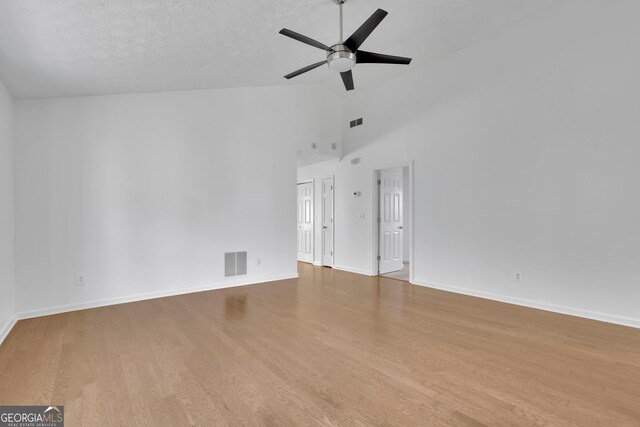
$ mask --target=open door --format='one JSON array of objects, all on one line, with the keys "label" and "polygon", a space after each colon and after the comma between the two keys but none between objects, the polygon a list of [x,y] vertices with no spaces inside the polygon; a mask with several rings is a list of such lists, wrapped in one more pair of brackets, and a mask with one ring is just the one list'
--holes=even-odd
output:
[{"label": "open door", "polygon": [[302,262],[313,263],[313,250],[314,244],[313,239],[314,235],[313,226],[313,182],[298,184],[297,189],[297,259]]},{"label": "open door", "polygon": [[378,254],[378,262],[379,274],[385,274],[403,269],[403,241],[404,237],[403,216],[403,173],[402,168],[380,170],[378,179],[379,201],[378,221],[379,225]]},{"label": "open door", "polygon": [[322,263],[324,266],[333,267],[334,257],[334,177],[329,177],[322,180]]}]

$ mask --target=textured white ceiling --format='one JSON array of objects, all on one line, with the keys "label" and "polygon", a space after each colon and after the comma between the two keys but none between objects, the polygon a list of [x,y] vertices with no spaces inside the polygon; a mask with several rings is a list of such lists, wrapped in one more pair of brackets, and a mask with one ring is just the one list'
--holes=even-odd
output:
[{"label": "textured white ceiling", "polygon": [[[281,76],[301,67],[325,59],[322,51],[279,35],[278,31],[284,27],[300,32],[329,45],[338,41],[338,6],[330,0],[0,0],[0,77],[14,96],[24,98],[195,89],[203,88],[320,83],[339,91],[342,83],[338,77],[324,66],[287,83]],[[390,14],[363,46],[366,50],[413,57],[415,67],[456,51],[553,5],[561,0],[349,0],[345,6],[345,37],[349,35],[380,6]],[[401,66],[360,64],[354,72],[357,88],[404,71]]]}]

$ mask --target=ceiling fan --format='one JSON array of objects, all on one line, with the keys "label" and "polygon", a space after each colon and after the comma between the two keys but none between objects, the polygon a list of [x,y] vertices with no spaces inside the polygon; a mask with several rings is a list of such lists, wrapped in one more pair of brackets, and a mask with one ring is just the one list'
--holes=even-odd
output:
[{"label": "ceiling fan", "polygon": [[340,73],[344,84],[347,91],[354,90],[354,85],[352,71],[356,64],[367,63],[392,64],[409,65],[412,59],[408,58],[369,52],[359,49],[362,44],[389,13],[380,8],[357,30],[345,41],[343,37],[343,6],[346,0],[333,0],[340,7],[340,42],[330,47],[311,38],[285,28],[280,31],[281,34],[306,44],[326,51],[327,58],[323,61],[307,66],[283,77],[290,79],[317,68],[325,64],[331,69]]}]

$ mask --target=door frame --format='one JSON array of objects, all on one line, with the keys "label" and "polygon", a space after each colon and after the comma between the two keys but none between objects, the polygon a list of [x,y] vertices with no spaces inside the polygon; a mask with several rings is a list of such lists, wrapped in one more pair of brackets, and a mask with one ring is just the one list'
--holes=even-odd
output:
[{"label": "door frame", "polygon": [[[332,179],[333,186],[332,193],[332,216],[333,220],[332,227],[332,241],[333,245],[332,252],[333,252],[332,259],[333,261],[331,265],[324,264],[324,243],[325,245],[324,237],[324,233],[321,234],[321,247],[320,266],[328,266],[333,268],[335,264],[335,246],[336,248],[335,239],[336,234],[335,230],[335,175],[328,175],[320,178],[321,185],[325,179]],[[323,220],[322,215],[324,215],[324,194],[321,193],[321,212],[320,222],[322,227]]]},{"label": "door frame", "polygon": [[379,213],[379,190],[377,182],[380,170],[402,167],[400,168],[409,167],[409,183],[403,183],[403,197],[408,194],[409,198],[409,233],[405,233],[404,238],[409,238],[409,259],[410,267],[409,271],[410,277],[409,282],[413,284],[414,274],[414,237],[415,233],[414,226],[414,161],[406,161],[380,165],[373,168],[371,173],[372,193],[372,204],[371,208],[372,226],[372,266],[371,270],[374,276],[379,276],[379,263],[378,259],[379,253],[379,225],[377,220]]},{"label": "door frame", "polygon": [[[312,200],[311,207],[312,213],[311,218],[312,226],[312,230],[311,234],[312,238],[312,242],[311,247],[312,251],[312,259],[311,264],[315,264],[315,242],[316,238],[315,234],[316,230],[316,219],[315,217],[316,213],[315,204],[316,206],[315,193],[315,179],[311,178],[312,179],[302,180],[297,182],[296,186],[303,184],[311,184],[312,191],[311,200]],[[305,262],[297,260],[297,251],[296,254],[296,262]],[[296,193],[296,204],[297,202],[297,191]]]}]

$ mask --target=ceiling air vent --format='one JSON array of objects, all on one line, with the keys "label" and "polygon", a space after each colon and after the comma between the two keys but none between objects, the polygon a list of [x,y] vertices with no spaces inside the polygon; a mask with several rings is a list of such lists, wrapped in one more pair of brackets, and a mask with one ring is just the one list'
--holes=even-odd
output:
[{"label": "ceiling air vent", "polygon": [[247,252],[246,251],[242,252],[235,252],[225,253],[224,257],[225,267],[225,277],[229,277],[242,276],[247,274]]}]

